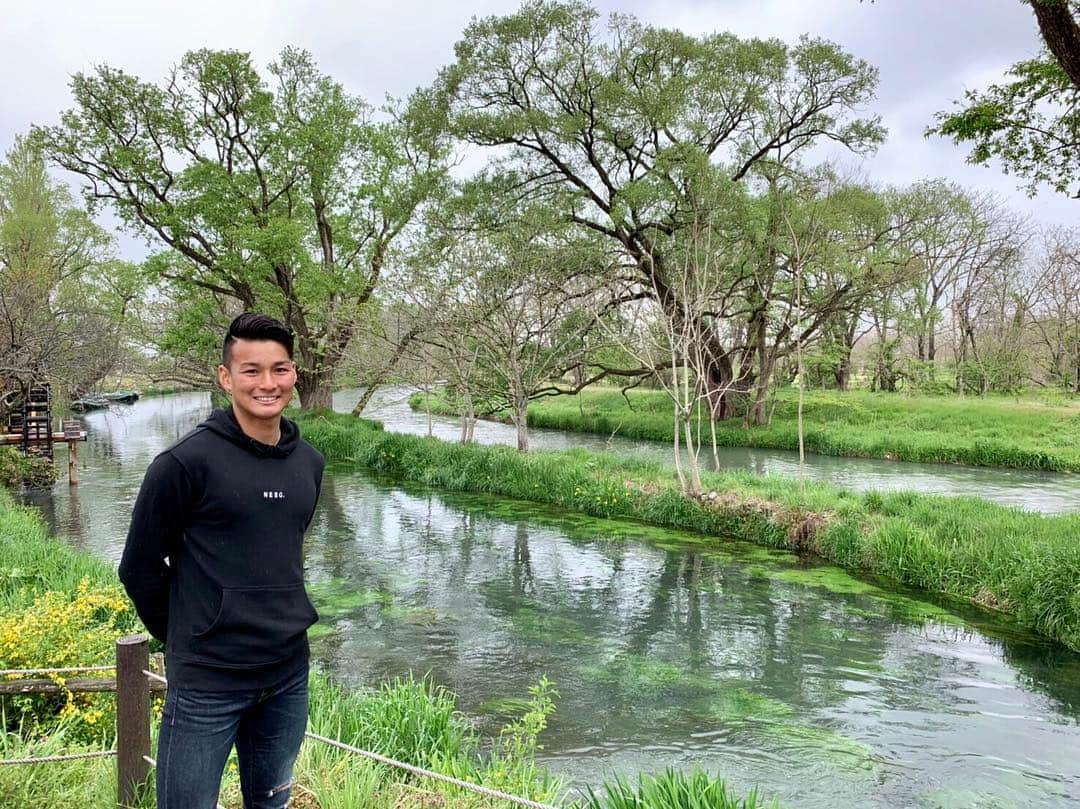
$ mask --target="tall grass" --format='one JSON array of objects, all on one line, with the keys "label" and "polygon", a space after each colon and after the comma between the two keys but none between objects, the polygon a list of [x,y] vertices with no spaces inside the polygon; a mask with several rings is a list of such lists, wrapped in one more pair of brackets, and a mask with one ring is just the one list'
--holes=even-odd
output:
[{"label": "tall grass", "polygon": [[7,613],[28,606],[40,595],[50,589],[74,594],[79,583],[85,579],[95,586],[118,584],[115,574],[105,563],[87,554],[76,554],[64,543],[49,536],[46,525],[35,509],[15,504],[10,494],[0,487],[0,612]]},{"label": "tall grass", "polygon": [[[1080,404],[1063,402],[1050,404],[1032,399],[912,396],[858,391],[844,392],[807,392],[804,408],[806,450],[826,455],[1057,471],[1080,471]],[[672,440],[671,403],[661,391],[629,390],[625,397],[615,389],[598,387],[575,395],[544,399],[530,404],[528,416],[530,426],[668,442]],[[740,420],[717,424],[718,445],[793,450],[798,448],[796,396],[783,390],[770,401],[771,423],[766,426],[744,428]],[[433,413],[457,415],[457,405],[443,393],[430,398]],[[422,405],[422,394],[409,399],[414,408]]]},{"label": "tall grass", "polygon": [[[669,769],[657,776],[641,775],[636,786],[620,776],[607,782],[599,793],[588,789],[584,809],[651,809],[657,807],[668,809],[766,809],[766,804],[754,789],[746,798],[740,798],[732,793],[723,780],[710,775],[695,766],[688,774],[680,771]],[[774,801],[767,806],[777,809],[778,803]]]},{"label": "tall grass", "polygon": [[337,413],[302,417],[303,434],[333,461],[346,462],[371,472],[451,490],[480,492],[540,502],[601,517],[629,519],[815,554],[849,568],[882,574],[900,582],[966,600],[1013,615],[1022,625],[1080,650],[1080,514],[1043,516],[975,499],[900,493],[854,493],[823,484],[808,484],[802,493],[796,480],[738,472],[704,475],[704,482],[713,495],[699,500],[683,497],[669,470],[658,464],[577,450],[522,454],[506,446],[469,446],[376,430],[371,425]]}]

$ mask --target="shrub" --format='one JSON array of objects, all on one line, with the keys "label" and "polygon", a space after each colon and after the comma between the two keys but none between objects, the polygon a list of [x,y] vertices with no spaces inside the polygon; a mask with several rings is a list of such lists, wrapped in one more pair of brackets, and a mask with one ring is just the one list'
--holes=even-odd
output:
[{"label": "shrub", "polygon": [[23,456],[19,451],[12,447],[0,447],[0,485],[12,489],[23,485],[38,488],[44,488],[51,487],[56,480],[57,474],[54,464],[47,458]]},{"label": "shrub", "polygon": [[[0,669],[58,668],[112,664],[114,658],[114,639],[135,629],[136,619],[127,598],[118,586],[93,588],[85,578],[73,593],[48,591],[36,597],[30,605],[0,618]],[[4,716],[8,730],[21,726],[39,734],[49,733],[61,721],[65,722],[69,737],[83,741],[99,741],[111,735],[115,716],[114,694],[75,694],[65,689],[58,694],[12,696],[8,700]],[[63,687],[67,678],[55,674],[52,679]]]}]

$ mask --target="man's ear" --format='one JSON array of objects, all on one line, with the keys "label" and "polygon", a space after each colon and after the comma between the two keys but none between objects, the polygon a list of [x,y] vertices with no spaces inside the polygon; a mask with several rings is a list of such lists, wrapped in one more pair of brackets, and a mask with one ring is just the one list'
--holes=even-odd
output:
[{"label": "man's ear", "polygon": [[226,393],[231,394],[232,383],[230,371],[225,365],[219,364],[217,371],[218,384]]}]

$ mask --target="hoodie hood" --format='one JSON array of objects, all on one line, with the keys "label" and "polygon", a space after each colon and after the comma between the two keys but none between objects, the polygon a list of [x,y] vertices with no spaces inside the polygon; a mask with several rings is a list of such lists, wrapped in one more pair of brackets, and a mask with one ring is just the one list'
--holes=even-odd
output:
[{"label": "hoodie hood", "polygon": [[289,456],[298,445],[300,438],[299,429],[294,422],[283,417],[280,424],[281,436],[277,445],[270,445],[260,442],[244,433],[231,408],[214,410],[211,414],[199,427],[204,428],[224,437],[232,443],[245,449],[259,457],[284,458]]}]

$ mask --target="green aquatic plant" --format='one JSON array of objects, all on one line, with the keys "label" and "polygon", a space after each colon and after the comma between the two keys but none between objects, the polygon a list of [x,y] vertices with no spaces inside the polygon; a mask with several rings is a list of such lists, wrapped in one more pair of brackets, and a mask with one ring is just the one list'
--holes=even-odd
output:
[{"label": "green aquatic plant", "polygon": [[708,710],[709,715],[726,724],[739,724],[751,721],[769,721],[788,720],[795,716],[795,710],[786,703],[753,691],[743,686],[724,686],[711,703]]},{"label": "green aquatic plant", "polygon": [[359,589],[351,582],[345,579],[336,578],[312,583],[308,585],[308,592],[322,619],[329,620],[346,615],[375,604],[386,606],[392,602],[392,597],[389,593],[372,588]]},{"label": "green aquatic plant", "polygon": [[[970,498],[898,493],[856,495],[822,484],[799,485],[794,479],[738,473],[702,475],[706,487],[723,495],[705,502],[683,496],[669,469],[656,464],[576,450],[522,454],[508,447],[463,446],[433,439],[383,433],[360,424],[348,440],[357,467],[438,488],[518,498],[605,519],[621,519],[692,531],[725,543],[732,538],[769,547],[813,554],[849,570],[863,571],[1013,615],[1021,625],[1080,649],[1080,514],[1045,516]],[[304,432],[317,446],[319,431],[349,431],[354,418],[335,414],[301,417]]]},{"label": "green aquatic plant", "polygon": [[627,652],[621,652],[600,662],[582,666],[579,670],[580,676],[587,681],[606,684],[625,694],[646,695],[664,690],[683,683],[686,679],[682,668],[669,662],[644,655]]},{"label": "green aquatic plant", "polygon": [[780,808],[777,800],[767,803],[754,788],[745,798],[737,797],[722,778],[714,776],[696,766],[688,773],[669,768],[659,775],[640,775],[635,786],[621,775],[604,783],[599,793],[588,787],[583,799],[586,809],[751,809]]},{"label": "green aquatic plant", "polygon": [[578,646],[588,643],[592,637],[578,621],[555,613],[547,609],[523,606],[511,611],[510,618],[513,633],[516,637],[550,644],[566,646]]},{"label": "green aquatic plant", "polygon": [[824,765],[848,769],[871,770],[883,761],[882,757],[869,745],[825,727],[801,723],[781,721],[765,723],[755,727],[755,732],[759,734],[770,750],[797,756],[800,761],[817,761]]},{"label": "green aquatic plant", "polygon": [[849,573],[839,568],[828,566],[805,568],[789,568],[770,572],[766,575],[772,580],[804,586],[821,588],[833,593],[847,595],[865,595],[870,594],[877,595],[883,592],[881,588],[863,580],[856,578]]}]

